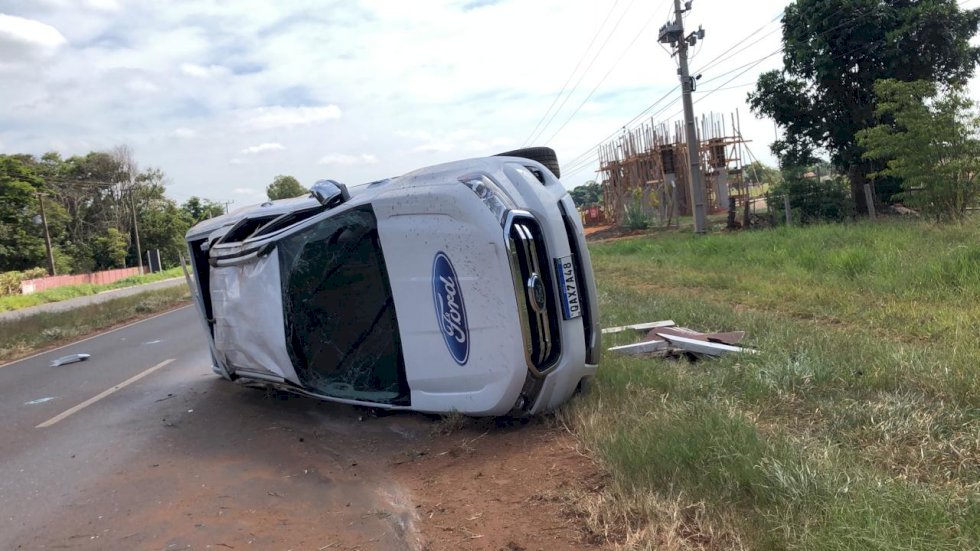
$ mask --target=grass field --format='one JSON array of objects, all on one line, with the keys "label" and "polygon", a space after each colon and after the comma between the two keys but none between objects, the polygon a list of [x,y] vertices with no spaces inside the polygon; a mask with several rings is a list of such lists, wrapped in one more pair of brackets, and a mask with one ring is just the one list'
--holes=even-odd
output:
[{"label": "grass field", "polygon": [[[605,356],[594,392],[570,405],[561,415],[612,476],[604,492],[579,503],[596,533],[628,527],[627,548],[876,549],[980,549],[980,247],[980,223],[942,227],[916,222],[898,222],[789,228],[696,237],[686,233],[664,233],[592,245],[604,326],[668,319],[701,330],[744,330],[761,353],[699,362]],[[607,336],[605,347],[630,342],[636,335]]]},{"label": "grass field", "polygon": [[173,308],[189,300],[189,291],[185,284],[111,300],[62,312],[42,313],[0,324],[0,362],[10,361],[27,355],[45,347],[69,342],[97,331]]},{"label": "grass field", "polygon": [[26,295],[15,295],[0,297],[0,312],[20,309],[47,303],[60,301],[83,296],[93,295],[104,291],[143,284],[183,276],[183,270],[179,267],[151,274],[133,276],[122,279],[111,284],[103,285],[86,284],[65,286]]}]

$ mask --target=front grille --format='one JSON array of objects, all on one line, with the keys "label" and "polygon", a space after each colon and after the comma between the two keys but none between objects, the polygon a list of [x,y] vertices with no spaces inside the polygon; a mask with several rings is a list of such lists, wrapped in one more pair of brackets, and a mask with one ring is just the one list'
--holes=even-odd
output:
[{"label": "front grille", "polygon": [[[514,282],[525,340],[525,351],[529,366],[539,374],[547,370],[556,363],[561,351],[559,323],[560,314],[552,268],[540,228],[532,218],[516,217],[512,221],[507,232]],[[536,275],[540,280],[544,290],[543,305],[540,297],[535,297],[529,283]]]}]

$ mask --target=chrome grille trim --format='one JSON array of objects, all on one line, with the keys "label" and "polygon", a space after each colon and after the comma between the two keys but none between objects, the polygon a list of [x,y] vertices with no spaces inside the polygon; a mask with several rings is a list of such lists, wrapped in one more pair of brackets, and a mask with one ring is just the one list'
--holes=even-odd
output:
[{"label": "chrome grille trim", "polygon": [[[556,364],[561,351],[556,292],[550,262],[543,234],[534,218],[528,213],[521,211],[512,211],[508,216],[505,228],[505,240],[508,250],[524,340],[528,369],[535,375],[540,376]],[[543,280],[546,291],[546,306],[538,312],[531,305],[527,283],[532,274],[537,274]]]}]

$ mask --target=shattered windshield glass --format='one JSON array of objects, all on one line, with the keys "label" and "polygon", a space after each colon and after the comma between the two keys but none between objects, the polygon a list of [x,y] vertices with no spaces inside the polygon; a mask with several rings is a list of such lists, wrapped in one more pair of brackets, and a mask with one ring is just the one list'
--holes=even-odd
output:
[{"label": "shattered windshield glass", "polygon": [[368,205],[340,213],[283,238],[278,243],[282,285],[287,350],[302,383],[315,392],[338,398],[407,405],[409,397],[394,305],[373,211]]}]

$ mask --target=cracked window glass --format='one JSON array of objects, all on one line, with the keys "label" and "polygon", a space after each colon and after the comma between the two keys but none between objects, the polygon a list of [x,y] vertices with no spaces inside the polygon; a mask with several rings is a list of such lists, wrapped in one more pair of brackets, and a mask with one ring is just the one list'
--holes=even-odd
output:
[{"label": "cracked window glass", "polygon": [[344,211],[278,241],[282,286],[287,350],[302,383],[311,390],[331,397],[407,406],[409,397],[393,299],[373,211],[369,206]]}]

